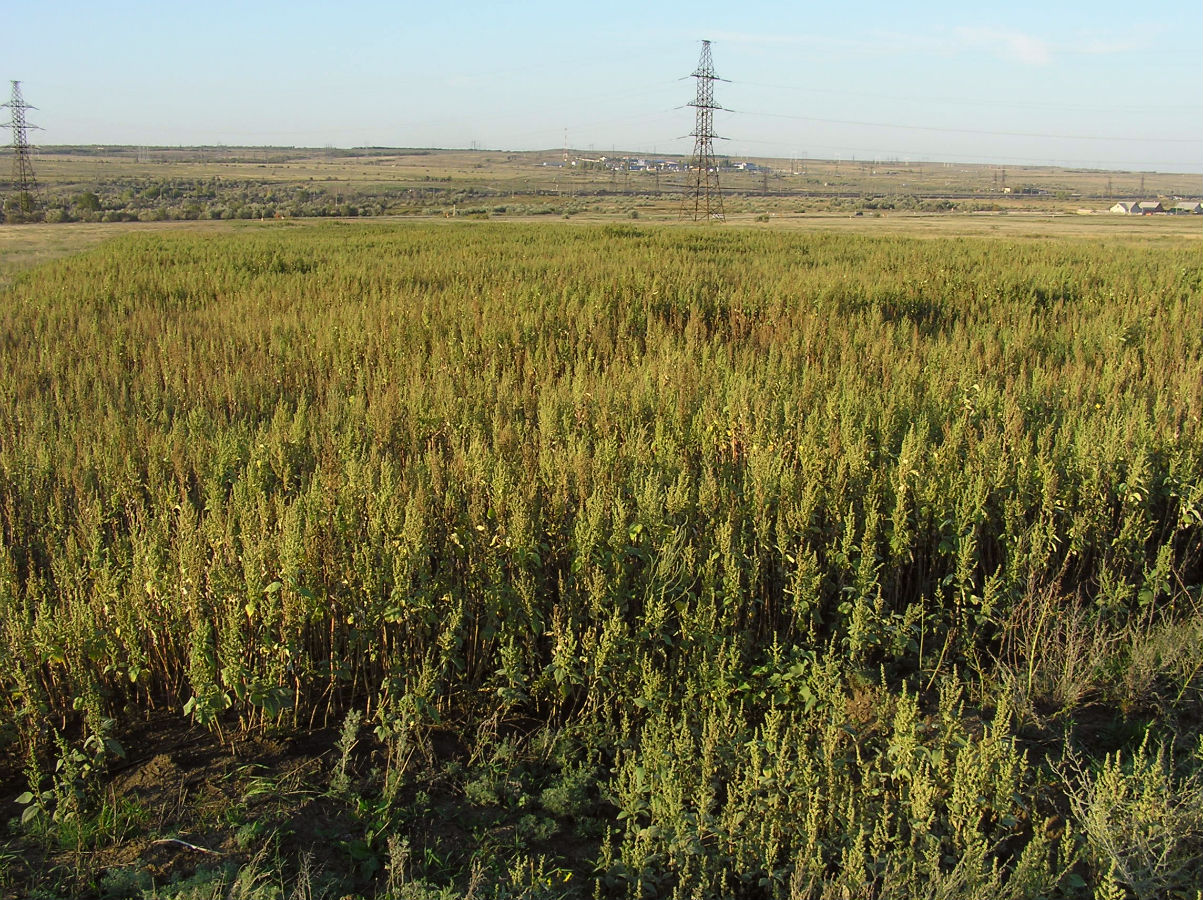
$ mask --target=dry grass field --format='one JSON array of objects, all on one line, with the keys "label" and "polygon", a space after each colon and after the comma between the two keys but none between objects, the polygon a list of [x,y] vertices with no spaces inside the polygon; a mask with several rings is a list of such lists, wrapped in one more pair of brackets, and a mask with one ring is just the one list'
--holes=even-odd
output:
[{"label": "dry grass field", "polygon": [[[891,212],[876,214],[789,211],[789,204],[777,198],[763,200],[751,210],[739,210],[737,201],[731,201],[726,227],[889,236],[936,237],[992,237],[1012,239],[1091,238],[1146,242],[1182,239],[1203,240],[1203,224],[1197,217],[1171,216],[1128,217],[1101,213],[1089,215],[1049,211],[983,212],[970,214]],[[279,221],[237,223],[218,220],[191,220],[146,223],[134,222],[0,225],[0,287],[8,285],[16,273],[39,263],[66,256],[127,233],[188,230],[204,233],[223,231],[233,227],[273,229],[286,224]],[[681,219],[680,205],[671,200],[650,201],[638,211],[643,220],[682,227],[700,227]],[[565,225],[613,221],[621,213],[600,203],[572,216]],[[504,216],[505,220],[547,221],[547,215],[514,215]],[[434,212],[421,217],[431,221],[446,221],[452,217]],[[363,222],[382,222],[394,217],[360,217]],[[287,225],[293,228],[301,222],[290,220]]]},{"label": "dry grass field", "polygon": [[[675,217],[689,178],[684,172],[638,170],[635,160],[683,163],[683,158],[631,153],[568,153],[574,164],[564,165],[564,151],[527,152],[365,149],[359,151],[216,147],[212,148],[46,148],[36,161],[38,178],[50,199],[67,200],[84,191],[98,191],[103,201],[144,200],[147,186],[183,186],[181,200],[194,191],[203,206],[211,206],[232,190],[257,184],[280,201],[289,191],[339,204],[352,201],[364,215],[372,205],[393,213],[449,212],[522,216],[525,207],[542,214],[555,212]],[[1104,212],[1115,200],[1198,197],[1203,189],[1200,176],[1190,175],[912,162],[906,163],[734,158],[760,167],[754,171],[724,170],[722,181],[729,215],[873,211],[995,211],[1073,214],[1082,210]]]}]

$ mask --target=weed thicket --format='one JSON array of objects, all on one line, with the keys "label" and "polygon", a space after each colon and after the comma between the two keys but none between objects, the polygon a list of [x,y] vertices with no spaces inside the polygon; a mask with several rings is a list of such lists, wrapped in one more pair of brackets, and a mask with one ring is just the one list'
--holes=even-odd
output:
[{"label": "weed thicket", "polygon": [[[950,241],[670,229],[477,225],[252,229],[226,236],[132,236],[22,275],[0,299],[0,730],[16,754],[43,753],[54,734],[165,705],[217,730],[336,725],[352,709],[374,730],[398,779],[435,724],[471,736],[497,720],[538,721],[556,733],[588,735],[541,789],[547,816],[527,822],[533,847],[558,827],[596,831],[593,882],[556,882],[553,891],[668,896],[1087,896],[1094,889],[1191,898],[1202,876],[1199,822],[1172,800],[1198,788],[1203,614],[1203,272],[1192,244]],[[1147,735],[1106,741],[1078,726],[1101,710]],[[498,802],[498,783],[477,777],[468,793]],[[348,792],[349,731],[337,788]]]}]

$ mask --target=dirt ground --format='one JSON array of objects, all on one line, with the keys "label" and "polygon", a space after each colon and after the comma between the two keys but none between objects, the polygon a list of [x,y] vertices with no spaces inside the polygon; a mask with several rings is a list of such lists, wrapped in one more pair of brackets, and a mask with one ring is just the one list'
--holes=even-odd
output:
[{"label": "dirt ground", "polygon": [[241,867],[261,850],[262,837],[271,836],[275,847],[313,853],[351,836],[354,828],[345,806],[324,795],[330,757],[337,734],[330,730],[280,737],[240,736],[223,743],[212,733],[191,726],[178,717],[157,714],[120,737],[126,758],[113,761],[89,807],[101,810],[89,827],[57,828],[53,840],[38,841],[35,828],[17,833],[13,826],[26,808],[16,800],[29,784],[16,760],[7,757],[0,768],[0,819],[8,823],[7,843],[0,838],[0,896],[16,900],[52,883],[70,895],[87,895],[116,871],[136,872],[157,885],[191,878],[201,867]]}]

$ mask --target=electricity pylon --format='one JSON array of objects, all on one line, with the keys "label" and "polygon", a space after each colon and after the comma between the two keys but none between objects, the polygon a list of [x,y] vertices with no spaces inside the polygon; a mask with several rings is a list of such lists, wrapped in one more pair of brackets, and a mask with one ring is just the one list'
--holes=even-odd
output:
[{"label": "electricity pylon", "polygon": [[19,80],[12,80],[12,100],[0,106],[9,108],[11,113],[11,121],[13,157],[13,170],[12,183],[17,207],[22,214],[30,214],[35,208],[38,188],[32,165],[32,153],[28,140],[28,129],[34,126],[27,125],[25,113],[26,109],[37,109],[24,101],[21,93]]},{"label": "electricity pylon", "polygon": [[695,147],[691,164],[692,178],[692,190],[686,201],[685,215],[691,207],[693,221],[722,221],[724,217],[718,167],[713,150],[713,140],[718,137],[714,132],[713,121],[714,110],[723,108],[714,102],[714,82],[719,79],[714,73],[710,42],[704,39],[698,67],[692,75],[697,82],[696,99],[688,105],[696,108],[695,130],[690,135],[695,137]]}]

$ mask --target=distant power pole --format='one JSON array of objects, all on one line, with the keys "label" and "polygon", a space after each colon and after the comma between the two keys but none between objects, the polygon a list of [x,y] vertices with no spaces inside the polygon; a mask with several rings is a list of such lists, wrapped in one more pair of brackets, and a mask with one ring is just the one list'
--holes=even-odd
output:
[{"label": "distant power pole", "polygon": [[25,114],[26,109],[37,109],[24,102],[22,98],[19,81],[12,80],[12,99],[0,107],[8,107],[11,112],[11,121],[13,156],[13,173],[12,182],[18,205],[22,213],[32,212],[35,206],[38,188],[32,165],[32,153],[28,140],[28,129],[33,126],[27,124]]},{"label": "distant power pole", "polygon": [[722,107],[715,104],[713,84],[719,79],[714,73],[710,45],[710,41],[704,39],[698,67],[692,75],[697,82],[696,98],[690,105],[696,108],[695,128],[691,135],[695,137],[695,146],[692,163],[693,177],[691,195],[685,202],[692,207],[692,217],[694,221],[724,220],[718,169],[713,150],[713,140],[718,137],[713,131],[713,111]]}]

